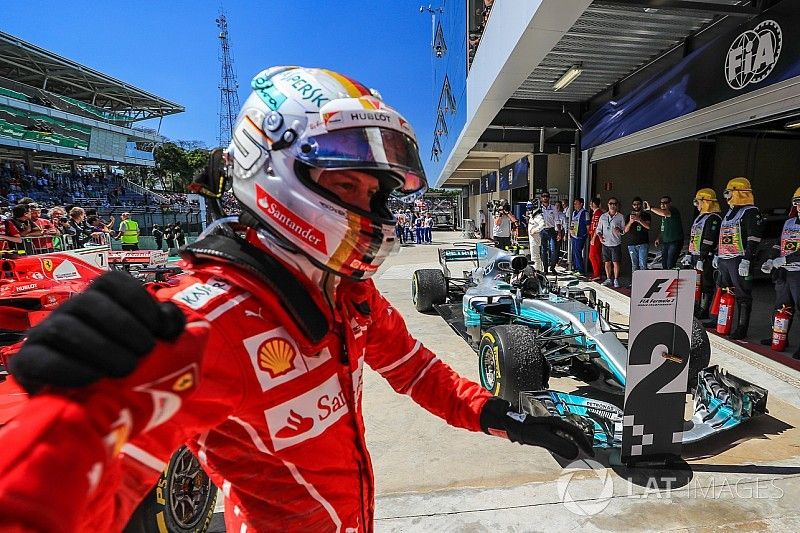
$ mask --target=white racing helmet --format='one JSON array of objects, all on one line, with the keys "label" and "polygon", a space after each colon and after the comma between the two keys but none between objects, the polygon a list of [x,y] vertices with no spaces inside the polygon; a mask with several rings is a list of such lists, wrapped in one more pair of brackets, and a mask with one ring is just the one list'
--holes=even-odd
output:
[{"label": "white racing helmet", "polygon": [[[413,130],[398,112],[383,103],[378,94],[356,81],[326,69],[291,67],[273,67],[258,74],[252,81],[253,92],[242,106],[227,152],[233,193],[244,209],[257,218],[272,235],[305,255],[318,266],[339,275],[355,279],[364,279],[371,276],[395,247],[395,221],[386,204],[390,196],[408,197],[421,194],[428,187]],[[314,168],[324,171],[355,170],[366,172],[377,185],[368,210],[349,204],[316,182]]]}]

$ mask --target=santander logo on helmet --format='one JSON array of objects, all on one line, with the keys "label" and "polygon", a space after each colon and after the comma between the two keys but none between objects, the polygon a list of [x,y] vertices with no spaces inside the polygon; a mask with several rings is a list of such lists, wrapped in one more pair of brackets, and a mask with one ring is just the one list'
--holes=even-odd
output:
[{"label": "santander logo on helmet", "polygon": [[[242,207],[258,220],[262,229],[294,250],[306,256],[319,267],[355,280],[370,278],[395,247],[394,220],[386,205],[391,194],[409,195],[420,194],[427,186],[413,129],[398,112],[382,101],[378,93],[351,78],[326,69],[293,67],[273,67],[256,74],[251,84],[253,91],[242,107],[227,151],[233,192]],[[378,191],[370,200],[349,204],[329,187],[329,174],[359,180],[363,187]]]}]

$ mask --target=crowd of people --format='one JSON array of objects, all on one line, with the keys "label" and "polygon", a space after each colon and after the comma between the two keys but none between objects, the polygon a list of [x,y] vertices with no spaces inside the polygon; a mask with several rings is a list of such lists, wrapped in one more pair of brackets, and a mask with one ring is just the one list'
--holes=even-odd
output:
[{"label": "crowd of people", "polygon": [[432,216],[429,212],[420,212],[410,209],[395,213],[396,226],[395,224],[395,234],[400,244],[414,243],[417,244],[432,244],[432,231],[434,224],[434,220]]},{"label": "crowd of people", "polygon": [[62,205],[72,203],[99,208],[120,207],[148,207],[159,208],[163,211],[191,212],[199,209],[198,202],[184,193],[157,193],[150,194],[144,189],[136,191],[130,190],[123,175],[96,169],[96,167],[79,168],[76,172],[61,171],[46,165],[31,171],[22,161],[2,160],[0,164],[0,197],[4,198],[11,204],[18,203],[21,198],[32,198],[42,206]]},{"label": "crowd of people", "polygon": [[[612,196],[603,204],[599,196],[591,199],[588,209],[584,208],[584,198],[576,198],[570,211],[565,213],[559,201],[551,205],[549,193],[545,192],[529,202],[523,220],[517,220],[507,203],[495,206],[491,226],[492,236],[497,246],[504,247],[513,244],[516,228],[527,227],[532,265],[541,272],[554,273],[567,237],[570,241],[572,271],[604,286],[621,287],[620,273],[629,265],[622,265],[627,255],[631,272],[651,268],[673,269],[679,267],[696,269],[700,287],[695,304],[695,316],[708,327],[715,327],[721,319],[715,314],[713,302],[723,291],[735,296],[735,307],[730,310],[732,324],[728,333],[733,340],[747,338],[753,304],[752,283],[755,268],[770,275],[775,286],[775,312],[788,320],[789,326],[800,299],[800,187],[793,195],[789,215],[783,226],[777,244],[768,251],[768,259],[761,264],[756,263],[764,232],[764,217],[756,206],[750,181],[739,176],[728,182],[722,196],[729,207],[723,214],[716,192],[710,188],[698,189],[693,203],[697,211],[688,235],[688,250],[684,250],[686,236],[680,211],[673,204],[670,195],[661,195],[657,207],[637,196],[631,201],[630,210],[625,214],[618,198]],[[479,210],[480,237],[487,237],[486,214]],[[651,241],[659,253],[650,260]],[[764,338],[761,344],[772,345],[772,338]],[[800,359],[800,348],[793,356]]]},{"label": "crowd of people", "polygon": [[[94,207],[84,207],[73,204],[60,204],[45,208],[29,197],[23,197],[13,207],[6,202],[0,202],[0,255],[4,257],[45,253],[80,248],[93,244],[108,244],[113,240],[119,241],[123,250],[138,250],[141,231],[137,222],[128,211],[121,213],[118,225],[113,214],[105,221]],[[166,243],[166,251],[186,245],[186,234],[180,221],[164,225],[163,229],[159,224],[154,224],[151,233],[160,251]]]}]

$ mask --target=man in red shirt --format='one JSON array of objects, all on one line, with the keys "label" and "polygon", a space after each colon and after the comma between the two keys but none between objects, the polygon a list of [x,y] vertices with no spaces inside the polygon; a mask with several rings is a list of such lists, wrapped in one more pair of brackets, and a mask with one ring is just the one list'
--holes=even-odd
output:
[{"label": "man in red shirt", "polygon": [[12,254],[16,254],[16,247],[11,246],[9,243],[20,244],[22,243],[22,238],[16,226],[9,219],[0,219],[0,257],[6,257]]},{"label": "man in red shirt", "polygon": [[208,235],[183,249],[185,273],[174,286],[153,290],[155,299],[124,273],[114,272],[99,278],[87,292],[72,299],[31,332],[21,352],[10,359],[11,372],[29,391],[40,392],[42,385],[84,387],[73,391],[47,389],[35,395],[13,425],[0,433],[0,519],[5,531],[120,530],[139,501],[152,487],[173,450],[186,441],[225,496],[227,531],[372,531],[374,508],[374,479],[365,440],[361,402],[363,367],[368,364],[396,390],[453,426],[545,448],[571,459],[592,447],[585,432],[558,417],[535,417],[514,412],[509,403],[456,373],[408,332],[403,319],[369,280],[395,245],[394,220],[387,207],[390,194],[415,195],[427,187],[414,133],[404,118],[357,81],[325,69],[276,67],[257,74],[236,126],[223,173],[210,170],[205,184],[216,199],[227,179],[244,213],[236,226],[222,226],[226,233]]},{"label": "man in red shirt", "polygon": [[30,221],[40,229],[43,237],[33,239],[32,242],[34,253],[46,253],[54,251],[52,236],[60,234],[51,221],[40,217],[41,211],[37,203],[29,203],[30,211]]}]

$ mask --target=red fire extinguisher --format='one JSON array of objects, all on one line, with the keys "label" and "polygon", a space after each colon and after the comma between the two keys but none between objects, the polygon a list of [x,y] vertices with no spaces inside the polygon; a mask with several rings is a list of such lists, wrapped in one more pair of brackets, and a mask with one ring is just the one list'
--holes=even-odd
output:
[{"label": "red fire extinguisher", "polygon": [[781,351],[785,350],[788,343],[788,331],[793,312],[791,307],[784,306],[775,313],[774,317],[771,348],[774,351]]},{"label": "red fire extinguisher", "polygon": [[717,333],[724,335],[728,335],[731,333],[732,329],[734,314],[735,296],[731,293],[730,289],[726,288],[721,295],[718,314],[717,328],[716,329]]},{"label": "red fire extinguisher", "polygon": [[720,302],[722,291],[721,287],[717,287],[715,293],[714,297],[710,311],[710,315],[714,316],[718,316]]}]

